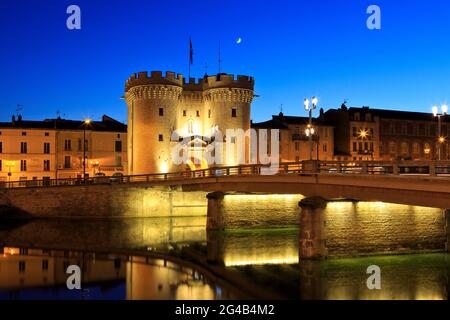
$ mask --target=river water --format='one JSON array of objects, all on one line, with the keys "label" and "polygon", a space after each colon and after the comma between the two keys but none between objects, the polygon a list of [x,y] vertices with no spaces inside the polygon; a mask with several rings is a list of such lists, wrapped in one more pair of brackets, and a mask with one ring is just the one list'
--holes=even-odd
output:
[{"label": "river water", "polygon": [[[54,219],[26,221],[4,221],[0,223],[0,299],[191,299],[243,299],[250,298],[273,299],[448,299],[450,292],[450,257],[447,253],[432,252],[417,254],[390,255],[385,254],[351,258],[342,256],[344,250],[338,250],[338,257],[322,261],[298,261],[298,226],[288,219],[286,224],[273,227],[262,225],[243,226],[240,222],[223,232],[205,232],[206,218],[202,216],[190,217],[107,220]],[[71,264],[81,267],[81,290],[68,290],[67,285],[67,269]],[[369,290],[366,283],[369,276],[366,269],[372,265],[380,266],[381,273],[381,290]]]}]

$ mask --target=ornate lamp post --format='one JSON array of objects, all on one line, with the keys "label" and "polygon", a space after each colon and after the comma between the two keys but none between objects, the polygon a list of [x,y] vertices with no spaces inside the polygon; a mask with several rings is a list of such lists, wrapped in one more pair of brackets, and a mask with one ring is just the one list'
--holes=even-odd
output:
[{"label": "ornate lamp post", "polygon": [[83,180],[86,181],[86,128],[91,122],[91,120],[89,119],[85,119],[83,123]]},{"label": "ornate lamp post", "polygon": [[446,116],[448,112],[448,106],[445,104],[441,106],[441,113],[439,113],[439,109],[438,106],[433,106],[432,110],[434,118],[435,117],[437,117],[438,121],[438,136],[437,140],[438,150],[438,160],[441,160],[442,155],[442,146],[445,142],[446,141],[446,137],[442,135],[442,120],[441,118]]},{"label": "ornate lamp post", "polygon": [[313,110],[317,108],[318,99],[314,96],[311,100],[311,101],[308,99],[304,99],[304,104],[305,110],[309,112],[309,122],[306,129],[305,128],[305,133],[308,138],[309,142],[309,148],[310,160],[313,160],[313,136],[315,131],[313,126],[312,123],[312,114]]}]

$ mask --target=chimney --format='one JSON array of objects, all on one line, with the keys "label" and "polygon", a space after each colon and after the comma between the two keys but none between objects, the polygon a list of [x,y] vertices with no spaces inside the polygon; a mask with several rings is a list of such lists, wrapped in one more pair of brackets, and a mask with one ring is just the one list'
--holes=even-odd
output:
[{"label": "chimney", "polygon": [[21,122],[22,120],[22,115],[19,114],[18,117],[18,122]]},{"label": "chimney", "polygon": [[13,115],[12,118],[12,123],[14,126],[15,122],[15,115]]}]

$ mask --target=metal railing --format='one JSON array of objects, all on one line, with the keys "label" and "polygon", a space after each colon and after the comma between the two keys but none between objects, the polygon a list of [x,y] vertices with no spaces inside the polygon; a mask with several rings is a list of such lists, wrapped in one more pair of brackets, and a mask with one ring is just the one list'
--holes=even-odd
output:
[{"label": "metal railing", "polygon": [[[445,176],[450,178],[450,161],[304,161],[298,162],[280,163],[274,174],[279,175],[343,174],[341,175],[353,174],[376,175],[410,175]],[[103,184],[121,184],[146,183],[171,180],[171,181],[193,179],[227,176],[248,176],[261,175],[263,168],[268,168],[268,165],[242,165],[240,166],[219,167],[190,171],[122,176],[106,176],[81,179],[83,178],[57,179],[31,180],[4,182],[0,182],[0,188],[25,188],[48,187],[73,186]]]}]

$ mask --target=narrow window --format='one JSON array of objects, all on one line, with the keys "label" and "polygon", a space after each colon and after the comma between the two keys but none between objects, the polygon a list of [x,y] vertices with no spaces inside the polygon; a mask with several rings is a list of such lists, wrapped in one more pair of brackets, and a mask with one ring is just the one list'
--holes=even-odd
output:
[{"label": "narrow window", "polygon": [[50,143],[44,143],[44,154],[50,154]]},{"label": "narrow window", "polygon": [[183,110],[183,117],[186,117],[187,113],[186,110]]},{"label": "narrow window", "polygon": [[211,111],[209,108],[208,113],[208,118],[211,118]]},{"label": "narrow window", "polygon": [[71,140],[67,139],[65,140],[64,149],[66,151],[71,151]]},{"label": "narrow window", "polygon": [[27,143],[25,142],[21,142],[21,152],[22,154],[26,154],[27,152]]},{"label": "narrow window", "polygon": [[163,139],[163,135],[161,134],[159,134],[159,140],[160,142],[165,141]]},{"label": "narrow window", "polygon": [[196,112],[196,116],[199,117],[200,117],[200,112],[198,109]]},{"label": "narrow window", "polygon": [[44,160],[44,171],[50,171],[50,160]]},{"label": "narrow window", "polygon": [[23,172],[27,171],[27,161],[25,160],[21,160],[21,165],[20,170]]},{"label": "narrow window", "polygon": [[71,167],[71,157],[69,156],[65,156],[64,159],[64,168],[66,169],[70,169]]},{"label": "narrow window", "polygon": [[232,111],[232,117],[237,117],[237,109],[233,108]]},{"label": "narrow window", "polygon": [[163,116],[164,114],[164,109],[163,108],[159,108],[159,116]]},{"label": "narrow window", "polygon": [[122,141],[116,141],[115,144],[115,152],[122,152]]}]

